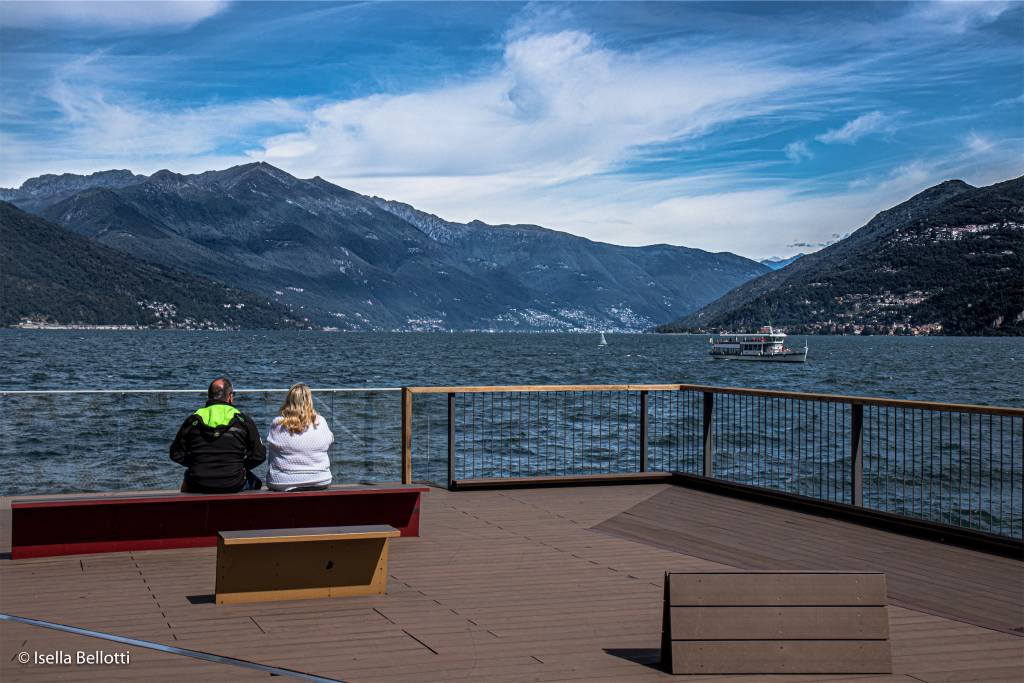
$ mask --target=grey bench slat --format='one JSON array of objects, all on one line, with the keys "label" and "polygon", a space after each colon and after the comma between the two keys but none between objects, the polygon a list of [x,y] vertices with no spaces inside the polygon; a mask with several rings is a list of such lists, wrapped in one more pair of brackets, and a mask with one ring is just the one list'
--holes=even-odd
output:
[{"label": "grey bench slat", "polygon": [[671,606],[882,606],[887,604],[885,576],[881,573],[797,572],[755,572],[725,572],[721,573],[673,573],[669,598]]}]

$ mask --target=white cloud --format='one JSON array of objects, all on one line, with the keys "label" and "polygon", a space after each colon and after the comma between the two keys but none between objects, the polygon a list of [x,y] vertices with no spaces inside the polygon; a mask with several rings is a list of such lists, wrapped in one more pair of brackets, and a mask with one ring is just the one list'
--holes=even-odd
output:
[{"label": "white cloud", "polygon": [[0,13],[0,25],[25,28],[86,27],[119,30],[148,30],[168,28],[186,28],[217,14],[227,7],[228,2],[220,0],[183,0],[121,1],[117,0],[93,1],[32,0],[28,1],[4,1]]},{"label": "white cloud", "polygon": [[813,158],[814,154],[810,149],[806,141],[800,140],[788,144],[784,147],[784,151],[788,159],[796,163]]},{"label": "white cloud", "polygon": [[891,130],[891,117],[879,111],[872,111],[848,122],[838,129],[832,129],[816,137],[818,141],[827,144],[836,143],[853,144],[866,135]]},{"label": "white cloud", "polygon": [[[114,167],[149,173],[165,168],[184,173],[204,171],[252,161],[239,146],[239,140],[264,134],[268,130],[305,125],[310,119],[311,104],[306,100],[266,99],[200,106],[173,111],[161,110],[123,96],[112,95],[82,76],[85,60],[70,67],[44,94],[60,114],[59,122],[51,126],[55,135],[45,143],[0,131],[0,186],[17,186],[27,177],[56,172],[88,173]],[[76,75],[79,80],[65,81],[67,75]]]},{"label": "white cloud", "polygon": [[923,25],[949,33],[962,34],[990,23],[995,20],[1011,6],[1011,2],[999,2],[990,0],[976,1],[932,0],[928,2],[920,2],[912,4],[911,18]]},{"label": "white cloud", "polygon": [[171,112],[154,110],[130,101],[108,97],[103,91],[90,87],[73,86],[59,80],[50,90],[50,98],[62,111],[67,131],[60,144],[78,154],[122,160],[122,163],[146,162],[154,158],[176,159],[215,152],[221,146],[269,126],[298,125],[308,121],[309,115],[299,102],[278,99],[256,100],[220,105],[210,105]]},{"label": "white cloud", "polygon": [[520,174],[545,183],[557,183],[614,169],[638,147],[698,136],[721,124],[775,110],[809,79],[809,75],[751,58],[742,63],[722,50],[675,55],[617,52],[598,46],[589,34],[573,31],[519,37],[506,44],[502,66],[490,74],[430,90],[398,95],[380,95],[324,105],[315,111],[312,123],[305,129],[268,139],[262,152],[253,154],[270,162],[283,162],[321,174],[412,176],[485,176],[495,174]]},{"label": "white cloud", "polygon": [[998,101],[992,106],[998,108],[1009,107],[1024,104],[1024,93],[1023,93],[1014,97],[1006,98]]},{"label": "white cloud", "polygon": [[947,179],[939,176],[938,170],[935,166],[935,162],[930,162],[920,159],[916,159],[907,163],[899,165],[889,171],[886,175],[884,182],[885,186],[892,186],[903,188],[912,193]]},{"label": "white cloud", "polygon": [[864,192],[877,187],[898,188],[905,189],[909,192],[919,191],[950,178],[942,176],[943,168],[949,167],[949,160],[928,160],[917,158],[887,169],[882,172],[865,174],[849,182],[848,189],[852,192]]},{"label": "white cloud", "polygon": [[993,149],[994,143],[991,139],[976,132],[972,131],[967,136],[964,141],[966,148],[973,154],[985,154]]}]

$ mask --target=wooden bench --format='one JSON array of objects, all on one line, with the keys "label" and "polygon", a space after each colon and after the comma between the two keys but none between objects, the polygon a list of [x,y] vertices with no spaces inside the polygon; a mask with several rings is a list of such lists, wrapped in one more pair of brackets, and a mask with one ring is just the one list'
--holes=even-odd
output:
[{"label": "wooden bench", "polygon": [[384,524],[397,528],[402,536],[419,536],[420,498],[428,487],[409,485],[380,485],[376,486],[336,486],[324,491],[294,492],[259,491],[230,494],[185,494],[177,492],[86,494],[52,497],[18,498],[11,502],[12,559],[61,555],[176,548],[217,546],[217,532],[262,529],[320,527],[347,525]]},{"label": "wooden bench", "polygon": [[386,594],[389,539],[400,535],[400,531],[389,525],[356,525],[330,527],[219,532],[217,548],[216,602],[220,604],[233,603]]},{"label": "wooden bench", "polygon": [[885,574],[875,573],[813,572],[725,572],[703,573],[668,573],[665,577],[662,646],[662,664],[672,674],[790,674],[891,673]]}]

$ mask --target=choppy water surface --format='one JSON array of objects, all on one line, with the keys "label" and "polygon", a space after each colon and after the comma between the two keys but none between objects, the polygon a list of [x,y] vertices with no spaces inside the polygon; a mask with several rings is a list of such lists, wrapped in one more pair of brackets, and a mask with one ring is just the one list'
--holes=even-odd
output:
[{"label": "choppy water surface", "polygon": [[[810,337],[807,364],[750,363],[710,360],[706,336],[608,335],[608,347],[597,347],[597,335],[557,334],[220,333],[159,331],[128,332],[0,330],[0,390],[113,390],[108,394],[0,395],[0,494],[176,487],[182,469],[167,459],[167,448],[183,418],[202,403],[204,386],[215,376],[227,373],[241,389],[281,389],[301,380],[316,388],[360,388],[361,393],[317,393],[318,408],[328,419],[337,439],[331,455],[336,481],[395,480],[399,477],[400,400],[396,392],[368,392],[368,388],[443,385],[682,383],[1024,407],[1020,379],[1024,340],[1007,338]],[[924,417],[911,415],[909,427],[870,438],[865,451],[865,501],[873,507],[986,530],[1012,529],[1018,536],[1021,524],[1019,419],[994,425],[968,422],[966,442],[961,421],[928,425],[928,446],[918,454],[916,437],[925,435]],[[636,467],[638,407],[635,393],[631,399],[567,397],[498,400],[460,398],[457,476],[508,476],[560,472],[570,463],[576,472],[619,471]],[[716,476],[836,500],[848,500],[849,425],[838,412],[777,414],[778,427],[757,430],[758,405],[737,400],[719,407],[738,427],[716,440]],[[700,410],[684,398],[663,395],[651,400],[648,448],[652,469],[699,469]],[[444,480],[448,462],[445,396],[418,397],[414,414],[414,474],[417,479]],[[265,429],[275,414],[283,394],[259,392],[239,395],[239,405]],[[115,393],[132,389],[197,391],[193,393]],[[873,413],[869,428],[880,428],[888,413]],[[918,467],[926,450],[930,453],[927,470]],[[533,422],[516,426],[524,411]]]},{"label": "choppy water surface", "polygon": [[0,389],[172,389],[203,388],[214,374],[227,373],[240,388],[286,387],[300,380],[319,387],[509,384],[684,383],[750,387],[953,402],[1023,406],[1024,400],[1020,385],[1024,338],[876,337],[809,337],[810,355],[807,364],[742,363],[710,360],[706,336],[608,334],[608,347],[598,347],[595,335],[561,334],[423,334],[289,332],[233,333],[160,331],[104,332],[0,330]]}]

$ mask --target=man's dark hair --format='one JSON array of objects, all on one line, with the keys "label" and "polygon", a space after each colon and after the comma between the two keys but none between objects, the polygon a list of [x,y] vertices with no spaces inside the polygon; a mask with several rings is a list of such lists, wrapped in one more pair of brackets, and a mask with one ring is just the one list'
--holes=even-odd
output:
[{"label": "man's dark hair", "polygon": [[226,377],[218,377],[212,381],[208,388],[208,400],[213,401],[219,401],[226,402],[233,391],[233,387],[231,381]]}]

